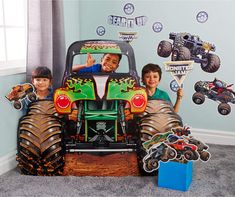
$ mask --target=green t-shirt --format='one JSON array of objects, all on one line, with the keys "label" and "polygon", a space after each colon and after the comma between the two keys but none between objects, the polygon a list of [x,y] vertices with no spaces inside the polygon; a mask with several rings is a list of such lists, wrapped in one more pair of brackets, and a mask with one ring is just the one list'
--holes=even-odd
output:
[{"label": "green t-shirt", "polygon": [[152,96],[148,96],[148,99],[151,100],[163,100],[171,102],[171,100],[167,92],[164,91],[157,88],[155,92]]}]

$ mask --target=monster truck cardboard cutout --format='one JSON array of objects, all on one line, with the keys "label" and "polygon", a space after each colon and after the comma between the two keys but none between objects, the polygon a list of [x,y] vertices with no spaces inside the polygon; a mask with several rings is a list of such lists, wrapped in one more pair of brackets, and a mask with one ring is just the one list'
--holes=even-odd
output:
[{"label": "monster truck cardboard cutout", "polygon": [[[121,41],[99,40],[92,40],[88,41],[81,41],[73,43],[68,50],[66,68],[63,83],[63,87],[56,90],[54,95],[54,99],[56,110],[61,114],[70,114],[73,103],[77,103],[79,112],[77,125],[79,125],[72,135],[67,135],[65,140],[68,140],[67,152],[73,151],[80,152],[91,149],[98,148],[92,151],[103,152],[124,151],[128,148],[132,148],[129,142],[132,141],[133,136],[129,135],[129,130],[128,125],[125,119],[124,107],[127,102],[129,103],[131,113],[140,113],[144,111],[147,104],[147,95],[144,88],[139,86],[139,78],[136,71],[133,50],[129,44]],[[81,74],[72,72],[73,60],[74,56],[80,54],[88,53],[88,52],[93,54],[114,53],[122,54],[127,56],[129,64],[129,73],[86,73]],[[90,101],[94,101],[96,103],[104,101],[112,105],[107,109],[98,108],[92,109],[90,106]],[[75,143],[71,143],[71,136],[75,139]]]},{"label": "monster truck cardboard cutout", "polygon": [[[176,128],[172,128],[172,130],[164,133],[158,133],[154,135],[151,139],[143,143],[143,147],[146,149],[147,155],[143,159],[143,167],[146,172],[152,172],[158,169],[161,162],[167,162],[171,160],[175,160],[175,159],[179,162],[185,162],[193,160],[193,161],[200,160],[204,162],[208,161],[210,158],[210,154],[208,151],[208,146],[202,142],[190,135],[189,127],[178,127]],[[180,130],[182,132],[177,132]]]},{"label": "monster truck cardboard cutout", "polygon": [[26,84],[21,84],[15,85],[12,89],[8,94],[6,97],[10,102],[12,102],[15,109],[20,110],[23,108],[23,104],[24,100],[28,99],[28,102],[31,102],[36,100],[36,96],[35,89],[33,85],[29,83],[24,83]]},{"label": "monster truck cardboard cutout", "polygon": [[[125,109],[126,102],[129,104],[129,111],[134,114],[138,114],[144,112],[147,104],[147,95],[145,89],[139,86],[140,81],[136,71],[134,55],[132,47],[127,43],[122,41],[104,40],[88,40],[74,42],[69,48],[67,53],[66,66],[62,83],[62,87],[56,90],[54,94],[54,105],[52,101],[38,101],[31,104],[28,113],[20,119],[18,130],[18,154],[17,152],[18,167],[23,174],[38,175],[60,175],[63,170],[65,153],[84,152],[99,153],[131,152],[138,150],[139,138],[139,134],[136,126],[132,126],[126,118]],[[88,53],[96,54],[111,53],[115,53],[127,56],[129,65],[125,65],[130,69],[125,73],[92,73],[80,74],[72,72],[73,61],[76,55]],[[69,117],[73,111],[74,104],[76,104],[77,117],[71,121]],[[107,104],[106,108],[99,107],[99,103]]]}]

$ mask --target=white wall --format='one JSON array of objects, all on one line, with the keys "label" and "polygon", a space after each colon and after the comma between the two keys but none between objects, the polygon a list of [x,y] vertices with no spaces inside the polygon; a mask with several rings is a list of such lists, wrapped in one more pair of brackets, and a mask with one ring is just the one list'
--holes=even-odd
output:
[{"label": "white wall", "polygon": [[8,76],[1,76],[0,79],[0,96],[1,94],[0,103],[0,126],[1,124],[0,131],[0,157],[9,153],[16,150],[16,145],[17,147],[16,140],[17,129],[18,123],[18,119],[22,116],[21,112],[16,110],[12,105],[5,97],[5,96],[11,89],[14,85],[19,84],[25,82],[25,73],[23,74],[14,75]]},{"label": "white wall", "polygon": [[0,79],[0,134],[0,175],[10,170],[16,166],[16,160],[17,134],[18,119],[22,116],[22,113],[14,109],[12,105],[5,97],[7,94],[11,89],[14,85],[19,84],[25,82],[25,73],[22,74],[6,76],[1,76]]},{"label": "white wall", "polygon": [[78,20],[80,19],[79,12],[79,1],[77,0],[65,0],[63,1],[64,7],[64,11],[65,33],[66,37],[65,36],[66,45],[67,49],[71,43],[80,39],[79,36],[80,34],[79,29],[81,21]]}]

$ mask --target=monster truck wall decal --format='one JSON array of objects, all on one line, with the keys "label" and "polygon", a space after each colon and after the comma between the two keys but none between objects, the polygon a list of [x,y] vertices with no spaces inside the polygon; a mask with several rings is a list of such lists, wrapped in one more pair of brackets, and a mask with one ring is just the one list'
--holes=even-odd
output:
[{"label": "monster truck wall decal", "polygon": [[194,88],[196,92],[193,94],[192,99],[194,103],[199,105],[204,103],[206,97],[207,98],[216,101],[217,101],[221,104],[218,105],[218,112],[222,115],[228,115],[231,111],[231,106],[227,103],[230,103],[235,104],[235,93],[231,88],[233,84],[228,85],[227,83],[223,81],[216,78],[212,81],[199,81],[195,83]]},{"label": "monster truck wall decal", "polygon": [[161,57],[169,57],[171,54],[171,60],[174,61],[179,61],[192,60],[196,63],[200,63],[203,71],[211,73],[215,72],[219,69],[220,65],[220,58],[216,55],[212,53],[210,53],[215,51],[215,45],[203,41],[198,37],[200,36],[192,35],[189,33],[170,33],[169,35],[169,39],[173,40],[173,45],[171,42],[164,40],[160,42],[157,48],[157,54]]}]

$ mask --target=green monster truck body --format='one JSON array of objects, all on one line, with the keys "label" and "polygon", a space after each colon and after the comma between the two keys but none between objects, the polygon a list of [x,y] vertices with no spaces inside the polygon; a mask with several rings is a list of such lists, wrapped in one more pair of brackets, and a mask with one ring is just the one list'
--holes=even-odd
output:
[{"label": "green monster truck body", "polygon": [[[131,128],[126,120],[124,110],[127,103],[129,104],[131,113],[141,113],[144,111],[147,104],[147,95],[144,88],[140,87],[139,82],[139,78],[136,71],[134,55],[132,47],[126,42],[106,40],[90,40],[86,41],[81,41],[73,43],[68,50],[66,68],[62,87],[56,90],[54,96],[54,101],[57,112],[61,114],[69,115],[72,111],[73,106],[76,104],[78,111],[77,121],[72,123],[76,125],[65,132],[66,152],[115,152],[132,151],[136,149],[135,139],[137,139],[137,132]],[[72,69],[74,56],[87,53],[96,54],[113,53],[125,55],[127,56],[129,65],[125,66],[130,68],[128,73],[85,73],[81,74],[72,72]]]},{"label": "green monster truck body", "polygon": [[[88,40],[75,42],[69,47],[67,54],[66,66],[63,79],[62,86],[54,92],[54,101],[37,101],[32,103],[29,107],[28,113],[20,119],[18,129],[18,151],[17,156],[18,166],[22,174],[37,175],[58,175],[62,174],[64,165],[64,154],[67,152],[103,152],[115,152],[136,151],[139,137],[138,130],[130,124],[124,112],[125,106],[129,106],[129,111],[136,114],[144,112],[147,104],[147,95],[145,89],[140,87],[139,82],[139,78],[136,70],[133,49],[128,43],[120,41],[104,40]],[[114,53],[125,55],[128,60],[128,65],[129,71],[124,73],[86,73],[81,74],[72,72],[73,61],[76,55],[89,53],[95,54]],[[75,109],[77,114],[75,119],[69,119]]]}]

